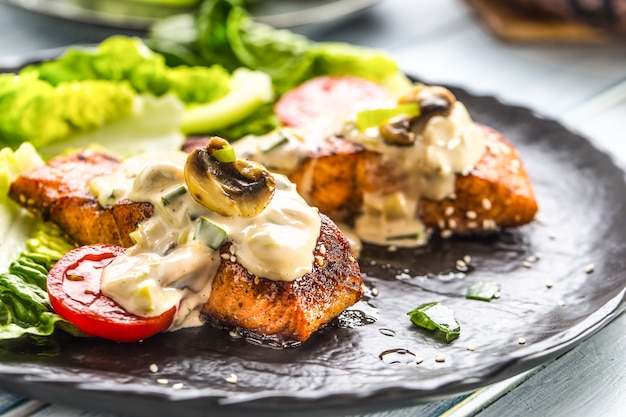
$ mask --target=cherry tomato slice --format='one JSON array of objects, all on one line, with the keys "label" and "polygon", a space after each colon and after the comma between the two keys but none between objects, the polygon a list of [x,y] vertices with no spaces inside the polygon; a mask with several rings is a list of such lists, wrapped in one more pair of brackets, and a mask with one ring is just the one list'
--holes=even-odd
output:
[{"label": "cherry tomato slice", "polygon": [[320,76],[305,82],[282,96],[275,105],[274,109],[280,121],[287,126],[299,126],[320,117],[328,116],[335,117],[364,101],[375,100],[388,100],[390,96],[389,91],[380,85],[368,80],[352,76]]},{"label": "cherry tomato slice", "polygon": [[102,269],[125,251],[125,247],[103,244],[78,247],[69,252],[55,264],[48,274],[47,287],[52,307],[56,313],[74,324],[86,334],[120,342],[132,342],[144,339],[168,329],[172,322],[176,311],[175,307],[157,317],[142,317],[129,313],[113,300],[101,293]]}]

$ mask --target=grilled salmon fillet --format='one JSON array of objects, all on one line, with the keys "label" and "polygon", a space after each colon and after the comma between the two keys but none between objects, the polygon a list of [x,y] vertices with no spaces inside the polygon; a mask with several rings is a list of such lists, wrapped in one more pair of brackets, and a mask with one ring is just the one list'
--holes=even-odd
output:
[{"label": "grilled salmon fillet", "polygon": [[538,209],[530,179],[515,148],[497,131],[482,125],[485,134],[486,144],[485,153],[468,175],[458,175],[455,180],[455,193],[453,197],[438,201],[423,199],[420,204],[420,217],[425,224],[437,231],[462,235],[485,234],[501,228],[520,226],[532,222]]},{"label": "grilled salmon fillet", "polygon": [[[426,226],[436,231],[461,235],[471,235],[489,233],[500,228],[520,226],[533,220],[538,208],[530,180],[514,147],[498,132],[486,126],[481,126],[485,134],[486,149],[481,158],[467,175],[456,175],[454,195],[439,202],[422,198],[418,206],[419,216]],[[335,220],[346,222],[358,215],[365,192],[388,188],[392,189],[403,180],[397,171],[390,168],[382,156],[359,145],[340,138],[330,138],[323,147],[307,157],[298,170],[289,176],[308,203],[315,206]]]},{"label": "grilled salmon fillet", "polygon": [[[223,259],[214,280],[212,293],[202,312],[204,319],[215,326],[237,330],[261,339],[291,344],[304,342],[314,332],[328,323],[345,309],[359,300],[362,295],[362,281],[358,263],[352,255],[348,242],[331,220],[322,215],[322,226],[315,250],[315,261],[312,272],[291,282],[277,281],[251,275],[243,266],[229,259]],[[126,200],[109,207],[101,207],[97,199],[89,193],[88,181],[97,176],[112,174],[120,161],[105,154],[93,151],[84,151],[58,157],[41,167],[16,179],[9,190],[11,198],[60,226],[74,243],[81,245],[109,243],[130,247],[133,243],[129,236],[139,223],[154,214],[151,203],[139,203]],[[229,253],[229,243],[221,248],[222,253]]]},{"label": "grilled salmon fillet", "polygon": [[102,207],[94,196],[90,194],[88,184],[90,180],[98,176],[112,174],[120,162],[117,158],[96,151],[86,150],[80,152],[64,155],[53,159],[49,163],[19,177],[12,183],[9,192],[10,197],[27,208],[59,226],[73,243],[80,245],[96,243],[108,243],[128,247],[133,244],[129,234],[134,231],[139,223],[154,214],[152,204],[132,202],[127,199],[109,207]]},{"label": "grilled salmon fillet", "polygon": [[[270,280],[252,275],[241,265],[227,259],[222,262],[212,286],[211,296],[202,311],[206,320],[218,325],[236,329],[247,335],[265,340],[277,340],[283,343],[298,343],[308,339],[311,334],[328,323],[333,318],[360,299],[362,295],[362,281],[358,264],[355,258],[349,255],[351,246],[328,216],[321,215],[322,220],[321,231],[315,251],[314,271],[290,282]],[[229,254],[228,245],[221,249],[223,253]]]}]

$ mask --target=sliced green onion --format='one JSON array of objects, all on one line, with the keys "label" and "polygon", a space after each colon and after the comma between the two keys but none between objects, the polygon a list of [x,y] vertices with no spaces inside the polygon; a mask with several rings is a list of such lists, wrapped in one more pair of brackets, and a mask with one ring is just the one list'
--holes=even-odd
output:
[{"label": "sliced green onion", "polygon": [[164,194],[162,195],[161,200],[163,205],[166,206],[170,204],[175,200],[186,193],[187,189],[185,185],[183,184],[182,184],[168,191]]},{"label": "sliced green onion", "polygon": [[418,232],[414,233],[410,233],[401,235],[397,235],[389,236],[384,239],[387,241],[410,240],[417,240],[420,238],[421,234]]},{"label": "sliced green onion", "polygon": [[265,144],[264,144],[259,148],[262,153],[267,153],[287,143],[288,143],[288,139],[284,134],[280,133],[279,132],[276,136],[275,140],[269,143]]},{"label": "sliced green onion", "polygon": [[494,298],[500,289],[500,284],[495,282],[485,281],[478,281],[467,289],[466,298],[484,301],[489,301]]},{"label": "sliced green onion", "polygon": [[227,235],[226,231],[209,220],[205,217],[201,217],[195,230],[194,240],[199,240],[205,243],[209,247],[214,250],[218,250],[222,246],[226,239]]},{"label": "sliced green onion", "polygon": [[358,112],[356,116],[356,126],[359,131],[364,131],[372,127],[380,126],[391,119],[403,115],[414,117],[419,116],[420,112],[420,109],[417,103],[405,103],[393,108],[369,109]]},{"label": "sliced green onion", "polygon": [[220,149],[213,151],[211,155],[218,161],[224,163],[230,163],[235,161],[236,159],[234,147],[229,145]]},{"label": "sliced green onion", "polygon": [[446,341],[450,342],[460,336],[460,325],[455,319],[453,310],[437,302],[429,302],[421,305],[414,310],[407,313],[412,323],[417,326],[429,330],[437,330],[444,333]]}]

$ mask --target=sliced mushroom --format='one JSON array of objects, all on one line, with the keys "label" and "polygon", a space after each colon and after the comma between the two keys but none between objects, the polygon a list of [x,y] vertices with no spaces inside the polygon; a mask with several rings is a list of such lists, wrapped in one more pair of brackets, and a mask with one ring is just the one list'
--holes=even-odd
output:
[{"label": "sliced mushroom", "polygon": [[220,162],[213,154],[218,151],[231,147],[226,140],[213,136],[205,148],[196,149],[188,156],[184,171],[186,183],[193,198],[200,204],[224,216],[238,216],[251,217],[261,212],[269,203],[275,191],[274,178],[266,168],[259,164],[245,159],[236,159],[231,162]]},{"label": "sliced mushroom", "polygon": [[400,118],[393,119],[381,127],[380,131],[383,138],[387,144],[398,146],[411,146],[415,141],[417,134],[423,131],[429,120],[435,115],[448,116],[451,111],[456,99],[450,90],[440,86],[427,86],[420,84],[415,86],[399,100],[399,104],[412,103],[418,103],[420,110],[420,114],[415,117],[410,117],[404,116]]},{"label": "sliced mushroom", "polygon": [[389,123],[382,125],[380,129],[380,133],[386,143],[398,146],[412,146],[415,141],[416,136],[412,129],[411,117],[402,116],[401,117],[390,120]]}]

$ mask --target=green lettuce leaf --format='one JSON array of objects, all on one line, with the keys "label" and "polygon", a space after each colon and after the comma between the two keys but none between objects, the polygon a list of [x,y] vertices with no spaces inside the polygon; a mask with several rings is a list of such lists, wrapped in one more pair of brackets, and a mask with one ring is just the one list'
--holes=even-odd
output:
[{"label": "green lettuce leaf", "polygon": [[398,78],[406,79],[403,84],[408,85],[408,80],[401,74],[395,61],[386,53],[380,50],[333,42],[317,43],[288,30],[278,29],[256,22],[238,0],[206,0],[196,15],[179,15],[162,21],[151,29],[146,42],[153,49],[163,54],[170,64],[192,62],[198,65],[212,65],[219,63],[231,71],[242,66],[250,69],[263,71],[271,76],[276,92],[281,94],[308,79],[321,75],[355,75],[387,85],[392,78],[394,87],[400,85]]},{"label": "green lettuce leaf", "polygon": [[0,255],[0,271],[8,271],[0,275],[0,340],[18,338],[25,334],[38,335],[50,335],[57,325],[73,333],[79,334],[74,326],[68,323],[52,311],[46,290],[46,281],[47,273],[57,260],[73,247],[65,240],[58,229],[50,224],[43,223],[29,215],[7,196],[10,184],[20,174],[41,165],[43,161],[31,144],[25,143],[15,151],[5,148],[0,150],[0,233],[3,237]]}]

